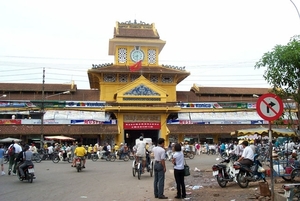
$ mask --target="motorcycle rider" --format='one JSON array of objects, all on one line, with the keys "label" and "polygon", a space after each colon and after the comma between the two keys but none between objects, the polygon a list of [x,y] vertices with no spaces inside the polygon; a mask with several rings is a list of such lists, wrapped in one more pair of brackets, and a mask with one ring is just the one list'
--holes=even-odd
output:
[{"label": "motorcycle rider", "polygon": [[23,178],[25,177],[24,171],[24,167],[25,168],[31,165],[33,166],[32,160],[31,159],[33,154],[31,150],[29,149],[29,145],[25,145],[25,149],[22,155],[23,155],[23,162],[24,160],[23,165],[22,163],[19,167],[20,176]]},{"label": "motorcycle rider", "polygon": [[119,158],[120,160],[123,156],[124,150],[124,146],[122,142],[120,145],[120,147],[118,152]]},{"label": "motorcycle rider", "polygon": [[[81,143],[78,143],[78,147],[76,147],[76,149],[74,151],[74,155],[78,157],[81,157],[82,161],[83,159],[83,164],[82,168],[85,168],[86,159],[85,158],[86,153],[87,155],[87,151],[84,147],[83,148]],[[76,167],[75,163],[76,159],[74,156],[73,163],[71,166],[72,167]]]},{"label": "motorcycle rider", "polygon": [[236,161],[243,165],[249,165],[249,166],[253,164],[254,158],[254,153],[251,147],[249,146],[248,145],[248,141],[244,141],[243,140],[242,145],[244,148],[242,155],[242,156]]}]

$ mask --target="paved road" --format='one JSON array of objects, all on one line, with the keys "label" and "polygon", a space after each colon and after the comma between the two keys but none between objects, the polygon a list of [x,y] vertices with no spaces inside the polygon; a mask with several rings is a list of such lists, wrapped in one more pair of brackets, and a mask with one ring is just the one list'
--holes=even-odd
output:
[{"label": "paved road", "polygon": [[[60,162],[55,164],[51,161],[43,161],[39,164],[35,163],[35,168],[37,179],[32,183],[22,182],[15,176],[0,176],[0,200],[3,201],[51,201],[55,200],[60,201],[82,201],[87,200],[100,201],[129,201],[156,200],[153,195],[153,177],[148,173],[143,174],[141,180],[132,176],[132,161],[125,162],[121,161],[109,162],[102,160],[95,162],[88,160],[86,167],[83,172],[77,173],[75,168],[71,168],[69,162]],[[191,160],[189,159],[186,160],[192,170],[196,167],[201,170],[206,169],[211,169],[212,164],[216,163],[216,156],[200,155]],[[172,164],[167,161],[167,170],[165,187],[174,181],[172,170]],[[165,191],[165,195],[174,198],[174,192]],[[5,165],[5,170],[7,174],[7,165]]]}]

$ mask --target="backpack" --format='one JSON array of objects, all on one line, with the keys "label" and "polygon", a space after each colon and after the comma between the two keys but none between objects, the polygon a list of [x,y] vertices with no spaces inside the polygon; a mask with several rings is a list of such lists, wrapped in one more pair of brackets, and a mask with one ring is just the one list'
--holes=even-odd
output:
[{"label": "backpack", "polygon": [[8,150],[8,155],[10,156],[15,154],[15,149],[14,145],[11,145]]}]

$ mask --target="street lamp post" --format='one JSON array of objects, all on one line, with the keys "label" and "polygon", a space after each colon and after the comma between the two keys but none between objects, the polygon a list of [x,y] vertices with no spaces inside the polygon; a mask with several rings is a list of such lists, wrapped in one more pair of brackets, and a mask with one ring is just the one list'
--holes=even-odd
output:
[{"label": "street lamp post", "polygon": [[68,94],[72,93],[69,91],[65,91],[63,92],[51,95],[45,97],[47,100],[50,96],[51,97],[63,94]]},{"label": "street lamp post", "polygon": [[43,68],[43,74],[42,89],[42,97],[41,112],[41,131],[40,148],[44,147],[43,146],[43,141],[42,143],[44,136],[43,138],[44,134],[44,103],[45,95],[44,97],[45,79],[45,68]]}]

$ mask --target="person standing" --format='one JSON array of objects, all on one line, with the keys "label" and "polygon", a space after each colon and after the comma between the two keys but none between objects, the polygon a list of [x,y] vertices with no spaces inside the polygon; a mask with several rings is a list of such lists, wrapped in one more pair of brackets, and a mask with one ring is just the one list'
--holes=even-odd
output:
[{"label": "person standing", "polygon": [[181,148],[180,144],[176,143],[174,147],[174,150],[175,152],[173,156],[172,162],[174,165],[174,177],[176,182],[177,190],[177,195],[174,197],[178,199],[185,198],[186,198],[186,192],[184,180],[184,156],[182,150],[181,152]]},{"label": "person standing", "polygon": [[3,146],[4,145],[0,144],[0,160],[1,170],[1,174],[2,176],[5,175],[4,168],[4,156],[5,152],[3,148]]},{"label": "person standing", "polygon": [[154,165],[154,192],[155,198],[164,199],[169,199],[163,194],[164,192],[164,184],[166,168],[165,159],[165,151],[164,147],[165,139],[161,138],[159,138],[158,141],[158,146],[154,147],[152,151],[154,155],[155,164]]}]

